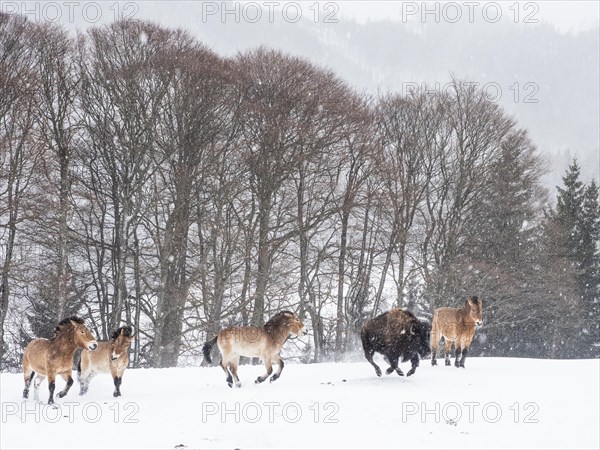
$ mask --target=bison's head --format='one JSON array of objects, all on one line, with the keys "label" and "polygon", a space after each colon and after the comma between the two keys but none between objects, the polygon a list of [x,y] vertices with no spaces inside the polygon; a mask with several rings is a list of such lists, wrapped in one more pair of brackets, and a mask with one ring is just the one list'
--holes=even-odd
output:
[{"label": "bison's head", "polygon": [[428,321],[420,320],[415,320],[412,325],[411,330],[411,347],[423,358],[427,357],[430,352],[430,344],[431,326]]}]

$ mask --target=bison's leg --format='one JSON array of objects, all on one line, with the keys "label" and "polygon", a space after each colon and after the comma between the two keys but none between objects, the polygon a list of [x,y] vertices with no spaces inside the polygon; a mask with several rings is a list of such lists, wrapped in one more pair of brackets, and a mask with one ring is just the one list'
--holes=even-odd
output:
[{"label": "bison's leg", "polygon": [[450,340],[446,338],[445,339],[445,364],[446,366],[450,366],[451,365],[450,358],[452,343],[454,343]]},{"label": "bison's leg", "polygon": [[374,353],[375,353],[373,349],[368,346],[365,346],[364,349],[365,357],[369,363],[373,366],[376,372],[376,374],[379,378],[381,375],[381,370],[379,367],[373,360]]},{"label": "bison's leg", "polygon": [[390,367],[386,370],[386,374],[390,374],[394,371],[396,371],[400,377],[401,376],[405,376],[398,366],[399,356],[394,356],[388,357],[390,362]]},{"label": "bison's leg", "polygon": [[416,370],[416,369],[419,365],[419,355],[415,353],[410,360],[412,365],[412,368],[408,371],[407,376],[410,376],[414,374]]}]

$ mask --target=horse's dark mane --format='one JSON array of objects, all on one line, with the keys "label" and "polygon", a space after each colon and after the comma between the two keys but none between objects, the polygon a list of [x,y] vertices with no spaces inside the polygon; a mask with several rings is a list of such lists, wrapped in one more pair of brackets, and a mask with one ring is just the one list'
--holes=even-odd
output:
[{"label": "horse's dark mane", "polygon": [[71,321],[81,324],[84,324],[84,320],[76,316],[70,316],[72,317],[65,318],[58,323],[58,327],[60,327],[62,325],[67,324]]},{"label": "horse's dark mane", "polygon": [[121,326],[121,327],[114,331],[111,337],[111,340],[115,340],[118,338],[122,331],[123,331],[124,336],[128,337],[132,336],[132,327],[130,326]]},{"label": "horse's dark mane", "polygon": [[266,322],[263,326],[266,332],[270,334],[273,331],[281,327],[286,320],[292,317],[296,317],[294,313],[286,310],[287,311],[282,311],[274,315],[270,320]]},{"label": "horse's dark mane", "polygon": [[54,335],[52,339],[56,338],[61,331],[61,327],[64,325],[70,324],[72,320],[74,322],[75,322],[79,324],[84,324],[84,320],[76,316],[72,316],[63,319],[59,322],[54,331]]}]

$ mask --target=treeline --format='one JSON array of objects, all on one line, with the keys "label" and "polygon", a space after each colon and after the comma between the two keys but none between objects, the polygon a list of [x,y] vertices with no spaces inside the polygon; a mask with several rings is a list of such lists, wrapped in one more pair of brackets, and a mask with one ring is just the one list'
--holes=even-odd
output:
[{"label": "treeline", "polygon": [[231,323],[260,325],[283,307],[299,312],[311,332],[302,353],[304,361],[332,360],[356,348],[358,330],[366,319],[397,305],[429,318],[435,307],[461,304],[471,292],[483,298],[485,326],[473,351],[488,356],[599,357],[599,209],[596,183],[583,186],[573,165],[555,210],[549,207],[549,195],[539,182],[547,167],[524,129],[474,86],[456,79],[446,92],[406,95],[390,93],[374,98],[356,92],[336,75],[303,59],[260,47],[228,59],[215,54],[185,31],[166,29],[143,21],[122,21],[73,37],[57,26],[31,24],[20,16],[0,14],[0,347],[2,368],[18,368],[24,344],[34,336],[50,336],[58,320],[70,314],[84,315],[96,336],[105,339],[124,321],[134,326],[136,335],[132,356],[133,366],[169,367],[198,357],[204,339]]}]

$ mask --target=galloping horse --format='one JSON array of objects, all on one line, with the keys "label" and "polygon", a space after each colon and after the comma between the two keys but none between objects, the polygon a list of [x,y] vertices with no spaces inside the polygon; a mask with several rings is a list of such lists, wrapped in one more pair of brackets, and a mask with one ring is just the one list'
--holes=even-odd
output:
[{"label": "galloping horse", "polygon": [[54,404],[55,377],[60,374],[67,383],[63,391],[58,393],[58,397],[62,398],[67,394],[73,383],[72,372],[73,356],[77,348],[92,350],[97,349],[97,342],[85,325],[83,320],[75,316],[61,320],[56,328],[54,338],[48,339],[41,338],[32,340],[25,349],[23,357],[23,368],[25,387],[22,398],[28,398],[30,384],[33,378],[37,374],[34,384],[34,400],[39,400],[38,393],[41,382],[47,377],[49,389],[49,399],[48,404]]},{"label": "galloping horse", "polygon": [[261,327],[231,327],[221,330],[216,337],[204,344],[203,353],[206,360],[212,364],[210,352],[216,342],[221,354],[221,366],[227,375],[227,384],[232,387],[235,380],[236,387],[241,387],[237,372],[240,356],[253,357],[260,357],[263,361],[267,370],[266,374],[258,377],[255,382],[261,383],[272,374],[272,362],[278,363],[278,371],[271,377],[270,382],[277,380],[280,376],[284,366],[280,353],[283,345],[290,335],[303,336],[306,332],[303,324],[293,312],[283,311],[278,313]]},{"label": "galloping horse", "polygon": [[[476,326],[479,327],[483,324],[482,314],[483,310],[482,301],[476,296],[472,296],[467,298],[463,308],[456,308],[446,307],[438,308],[435,312],[432,323],[431,345],[432,357],[432,365],[437,365],[436,356],[437,348],[441,337],[443,336],[445,341],[445,366],[451,366],[450,353],[453,342],[456,353],[455,366],[464,368],[465,359],[470,345],[474,336]],[[462,352],[462,358],[459,360]]]},{"label": "galloping horse", "polygon": [[91,379],[98,373],[110,373],[114,381],[115,390],[113,394],[114,397],[121,396],[120,388],[123,374],[129,363],[129,357],[128,352],[133,336],[133,331],[131,326],[122,326],[113,333],[109,342],[99,342],[97,350],[91,352],[87,350],[83,350],[81,354],[81,359],[78,365],[78,378],[80,385],[80,395],[87,393]]}]

